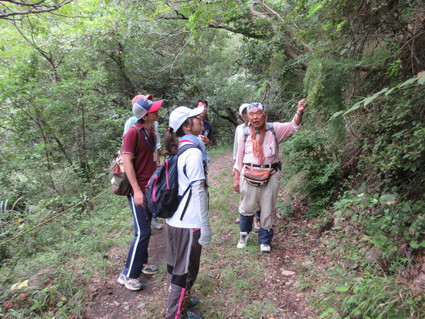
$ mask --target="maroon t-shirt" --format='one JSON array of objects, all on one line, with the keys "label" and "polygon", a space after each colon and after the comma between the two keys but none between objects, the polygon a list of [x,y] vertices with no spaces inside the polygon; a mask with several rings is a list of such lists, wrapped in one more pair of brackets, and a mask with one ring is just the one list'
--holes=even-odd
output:
[{"label": "maroon t-shirt", "polygon": [[[149,179],[157,166],[156,162],[154,160],[153,156],[156,146],[156,139],[153,127],[150,132],[146,131],[143,125],[138,123],[133,124],[139,128],[131,127],[123,137],[123,141],[122,152],[125,154],[135,154],[134,163],[135,172],[138,183],[142,191],[144,192]],[[137,134],[139,134],[140,139],[138,152],[136,155],[135,153],[137,148]]]}]

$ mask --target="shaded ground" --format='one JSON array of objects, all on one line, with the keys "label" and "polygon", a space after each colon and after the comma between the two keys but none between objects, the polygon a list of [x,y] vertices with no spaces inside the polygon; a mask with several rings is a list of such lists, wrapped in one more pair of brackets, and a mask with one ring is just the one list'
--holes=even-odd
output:
[{"label": "shaded ground", "polygon": [[[299,292],[297,287],[299,266],[311,260],[309,254],[316,249],[312,228],[310,234],[308,225],[300,225],[306,222],[302,218],[293,220],[289,223],[283,219],[276,218],[275,236],[273,240],[273,248],[270,254],[253,256],[264,265],[263,277],[258,281],[262,283],[256,294],[247,297],[253,302],[270,302],[282,310],[277,314],[260,318],[288,319],[309,318],[319,318],[310,309],[306,300],[306,295]],[[164,229],[162,230],[153,230],[149,250],[151,263],[161,265],[160,272],[154,276],[141,275],[145,286],[144,290],[135,292],[126,289],[117,283],[117,275],[125,262],[126,252],[116,248],[110,251],[108,257],[108,272],[107,279],[96,279],[90,289],[89,299],[92,303],[87,308],[84,318],[93,319],[98,319],[164,318],[165,292],[165,250]],[[219,185],[218,180],[223,170],[228,170],[232,155],[228,154],[215,159],[209,166],[209,183],[211,188]],[[243,318],[238,309],[238,305],[229,305],[229,309],[225,309],[226,318]],[[236,225],[234,234],[222,233],[219,237],[228,245],[235,246],[234,237],[238,230]],[[224,255],[222,262],[217,264],[217,273],[227,262]],[[303,235],[299,233],[300,228],[308,229]],[[236,204],[230,204],[229,210],[235,210]],[[215,249],[211,244],[208,249]]]}]

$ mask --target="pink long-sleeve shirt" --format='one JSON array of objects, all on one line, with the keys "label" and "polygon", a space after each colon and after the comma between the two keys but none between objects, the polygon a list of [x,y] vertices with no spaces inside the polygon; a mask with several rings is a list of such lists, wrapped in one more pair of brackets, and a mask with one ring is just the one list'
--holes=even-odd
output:
[{"label": "pink long-sleeve shirt", "polygon": [[[265,158],[263,164],[271,164],[279,162],[279,149],[278,144],[287,138],[300,129],[300,126],[296,124],[294,120],[284,123],[274,122],[273,127],[276,135],[276,139],[272,131],[266,131],[264,138],[263,144],[263,152]],[[238,146],[234,168],[240,172],[243,167],[243,163],[259,164],[259,159],[254,156],[253,151],[252,140],[249,134],[245,142],[244,141],[245,137],[244,134],[241,134]]]}]

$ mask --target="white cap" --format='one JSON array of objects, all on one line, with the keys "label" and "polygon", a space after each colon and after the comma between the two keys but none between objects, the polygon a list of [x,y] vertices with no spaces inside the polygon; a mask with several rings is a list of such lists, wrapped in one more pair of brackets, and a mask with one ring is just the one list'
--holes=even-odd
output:
[{"label": "white cap", "polygon": [[169,126],[175,131],[177,131],[180,127],[188,118],[196,116],[200,114],[204,111],[204,107],[202,106],[191,109],[182,105],[171,112],[169,119]]},{"label": "white cap", "polygon": [[243,112],[249,105],[249,103],[246,103],[242,104],[239,108],[239,114],[241,117]]}]

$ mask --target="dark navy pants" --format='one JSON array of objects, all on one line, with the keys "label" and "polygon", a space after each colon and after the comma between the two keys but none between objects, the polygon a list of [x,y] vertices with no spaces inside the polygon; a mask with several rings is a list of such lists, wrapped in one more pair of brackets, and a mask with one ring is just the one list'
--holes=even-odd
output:
[{"label": "dark navy pants", "polygon": [[151,234],[151,227],[150,225],[152,217],[148,209],[141,206],[135,206],[132,193],[128,197],[128,201],[133,214],[135,234],[131,242],[125,267],[122,274],[129,278],[139,278],[144,263],[145,265],[148,261],[148,246]]},{"label": "dark navy pants", "polygon": [[[239,224],[241,232],[248,232],[248,233],[252,231],[252,228],[254,216],[245,216],[241,214],[240,215],[240,220]],[[258,244],[266,244],[270,245],[271,242],[273,237],[273,230],[271,229],[267,230],[262,228],[260,228],[258,235]],[[258,211],[256,214],[258,218]]]}]

